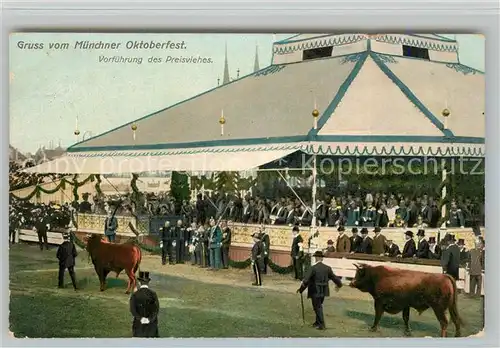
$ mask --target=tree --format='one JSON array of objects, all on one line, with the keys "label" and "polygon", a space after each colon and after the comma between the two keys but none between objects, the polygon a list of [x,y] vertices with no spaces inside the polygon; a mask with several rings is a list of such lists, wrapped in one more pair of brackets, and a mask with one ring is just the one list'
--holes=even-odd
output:
[{"label": "tree", "polygon": [[180,204],[184,200],[190,200],[190,193],[189,180],[187,175],[174,171],[172,173],[170,190],[172,195],[177,203]]},{"label": "tree", "polygon": [[230,193],[237,193],[237,185],[239,177],[240,177],[238,172],[217,172],[215,176],[215,190],[219,192]]}]

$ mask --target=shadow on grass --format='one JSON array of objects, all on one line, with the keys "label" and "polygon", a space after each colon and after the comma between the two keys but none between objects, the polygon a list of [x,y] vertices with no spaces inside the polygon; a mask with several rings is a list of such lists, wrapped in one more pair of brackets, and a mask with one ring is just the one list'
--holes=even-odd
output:
[{"label": "shadow on grass", "polygon": [[[397,326],[404,330],[404,322],[402,319],[402,313],[394,315],[384,313],[380,321],[379,326],[382,328],[388,328],[393,329]],[[362,312],[350,310],[348,310],[344,313],[349,317],[353,319],[364,321],[368,327],[372,327],[374,320],[374,313],[370,314]],[[409,324],[412,331],[420,331],[429,332],[436,331],[436,325],[429,324],[415,321],[412,321],[412,313],[410,313],[410,320]],[[436,324],[439,325],[437,319],[436,320]]]}]

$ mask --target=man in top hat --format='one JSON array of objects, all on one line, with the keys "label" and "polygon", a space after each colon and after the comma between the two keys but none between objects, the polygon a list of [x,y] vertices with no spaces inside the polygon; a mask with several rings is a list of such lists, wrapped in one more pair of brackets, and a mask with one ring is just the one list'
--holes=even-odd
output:
[{"label": "man in top hat", "polygon": [[400,250],[398,245],[393,243],[393,241],[391,240],[387,240],[387,244],[386,253],[383,255],[390,257],[397,257],[399,254],[400,256]]},{"label": "man in top hat", "polygon": [[429,244],[425,238],[425,232],[422,228],[417,231],[417,236],[418,240],[416,253],[414,257],[420,258],[427,259],[429,255]]},{"label": "man in top hat", "polygon": [[302,293],[307,287],[308,291],[307,297],[311,299],[312,305],[316,315],[316,321],[311,325],[319,330],[325,330],[325,324],[323,312],[323,306],[324,298],[329,296],[330,294],[328,283],[330,279],[335,283],[337,292],[342,287],[342,283],[339,277],[335,275],[330,267],[322,263],[324,255],[321,251],[316,251],[313,255],[316,261],[305,276],[297,293]]},{"label": "man in top hat", "polygon": [[133,317],[132,330],[133,337],[139,337],[148,338],[159,337],[158,326],[159,301],[156,293],[148,287],[150,281],[149,272],[144,272],[140,271],[137,279],[141,284],[139,289],[131,295],[130,302],[130,311]]},{"label": "man in top hat", "polygon": [[40,250],[43,250],[44,246],[47,251],[49,249],[48,244],[48,238],[47,234],[50,228],[51,216],[46,212],[39,209],[36,214],[35,226],[34,228],[37,233],[39,242]]},{"label": "man in top hat", "polygon": [[372,251],[374,255],[378,255],[382,256],[385,254],[386,250],[387,240],[385,236],[381,234],[381,228],[377,226],[374,230],[375,235],[373,239],[373,246]]},{"label": "man in top hat", "polygon": [[469,253],[466,248],[464,239],[458,239],[457,245],[458,245],[460,252],[460,262],[463,266],[464,265],[468,262],[469,258]]},{"label": "man in top hat", "polygon": [[456,244],[454,235],[448,234],[443,238],[443,244],[445,248],[442,253],[441,260],[441,264],[444,273],[451,275],[457,281],[459,277],[460,253],[459,247]]},{"label": "man in top hat", "polygon": [[373,246],[373,241],[368,235],[368,229],[366,228],[362,228],[361,231],[362,239],[361,243],[359,247],[359,253],[370,254],[372,254]]},{"label": "man in top hat", "polygon": [[429,249],[428,258],[431,259],[438,259],[438,261],[441,257],[441,248],[436,242],[436,238],[434,237],[430,237],[429,240]]},{"label": "man in top hat", "polygon": [[405,240],[406,240],[405,244],[403,248],[402,254],[398,255],[398,257],[407,258],[412,258],[416,253],[416,247],[415,242],[413,239],[413,232],[411,231],[406,231],[405,234]]},{"label": "man in top hat", "polygon": [[223,268],[228,270],[229,266],[229,251],[231,243],[231,235],[232,237],[231,230],[226,222],[228,221],[224,221],[221,223],[222,237],[221,243],[222,259]]},{"label": "man in top hat", "polygon": [[351,232],[352,234],[353,235],[349,238],[350,240],[350,253],[353,254],[357,252],[359,252],[359,250],[362,240],[362,238],[357,228],[352,228]]},{"label": "man in top hat", "polygon": [[252,235],[254,242],[251,252],[251,263],[253,271],[255,278],[255,282],[251,285],[257,286],[261,286],[262,284],[261,272],[264,266],[264,247],[260,238],[260,232],[256,232]]},{"label": "man in top hat", "polygon": [[76,247],[70,239],[70,233],[63,233],[63,242],[58,248],[56,255],[59,261],[58,288],[64,288],[64,273],[66,269],[68,269],[75,292],[77,289],[75,271],[74,273],[75,259],[77,255]]},{"label": "man in top hat", "polygon": [[344,226],[340,226],[338,229],[339,234],[336,241],[336,251],[339,252],[350,252],[351,246],[351,241],[349,237],[345,234],[345,230]]},{"label": "man in top hat", "polygon": [[262,242],[264,250],[263,265],[263,273],[267,275],[267,268],[269,263],[270,243],[270,238],[265,228],[266,227],[261,227],[260,234],[260,239]]},{"label": "man in top hat", "polygon": [[293,226],[292,233],[293,237],[290,255],[292,259],[293,266],[294,272],[294,278],[298,280],[302,280],[303,276],[303,258],[304,254],[302,249],[303,239],[299,232],[299,226]]}]

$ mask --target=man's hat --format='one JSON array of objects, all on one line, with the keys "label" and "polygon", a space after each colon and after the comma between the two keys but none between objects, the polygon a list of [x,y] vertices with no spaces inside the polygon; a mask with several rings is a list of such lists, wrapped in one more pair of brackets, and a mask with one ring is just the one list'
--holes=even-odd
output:
[{"label": "man's hat", "polygon": [[327,243],[327,245],[333,245],[333,241],[332,240],[328,240]]},{"label": "man's hat", "polygon": [[299,232],[299,227],[296,225],[295,225],[292,230],[292,232]]},{"label": "man's hat", "polygon": [[458,240],[457,244],[460,245],[465,245],[465,243],[464,239],[458,239]]},{"label": "man's hat", "polygon": [[374,232],[376,232],[374,233],[381,232],[381,228],[379,227],[375,227]]},{"label": "man's hat", "polygon": [[406,235],[410,237],[411,238],[413,238],[414,235],[412,231],[406,231],[405,234]]},{"label": "man's hat", "polygon": [[368,229],[364,227],[361,229],[361,234],[368,234]]},{"label": "man's hat", "polygon": [[151,280],[149,276],[149,272],[145,272],[141,271],[140,270],[139,275],[137,279],[142,282],[149,282]]},{"label": "man's hat", "polygon": [[429,238],[428,242],[431,243],[436,243],[436,237],[429,237]]},{"label": "man's hat", "polygon": [[353,228],[352,228],[351,232],[354,233],[358,233],[358,229],[355,227]]},{"label": "man's hat", "polygon": [[324,256],[323,252],[320,250],[316,251],[313,255],[313,257],[319,257],[323,258]]},{"label": "man's hat", "polygon": [[425,236],[425,232],[424,229],[419,229],[417,232],[417,236]]},{"label": "man's hat", "polygon": [[342,225],[340,225],[337,230],[338,232],[342,232],[345,231],[345,227]]}]

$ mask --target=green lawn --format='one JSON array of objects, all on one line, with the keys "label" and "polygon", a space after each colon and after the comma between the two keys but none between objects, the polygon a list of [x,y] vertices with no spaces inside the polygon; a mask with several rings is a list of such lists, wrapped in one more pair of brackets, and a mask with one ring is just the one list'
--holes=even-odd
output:
[{"label": "green lawn", "polygon": [[[373,333],[368,330],[373,320],[373,302],[369,296],[346,286],[325,301],[325,319],[328,330],[318,331],[308,326],[314,321],[314,315],[309,302],[304,297],[306,309],[306,326],[302,322],[300,307],[300,296],[294,293],[299,284],[287,276],[269,275],[264,279],[264,288],[252,288],[250,270],[225,270],[213,272],[187,265],[161,266],[158,256],[144,256],[141,268],[151,272],[153,280],[149,286],[158,293],[160,300],[160,336],[167,337],[403,337],[403,323],[400,315],[384,315],[379,332]],[[118,279],[108,278],[108,290],[100,293],[97,277],[88,262],[86,253],[82,251],[77,262],[76,274],[81,290],[75,293],[70,285],[69,274],[65,278],[67,289],[57,289],[57,263],[55,257],[55,249],[41,252],[36,246],[23,244],[10,247],[10,330],[18,337],[50,338],[55,337],[97,337],[110,338],[131,336],[131,317],[128,307],[129,297],[124,294],[126,286],[126,276],[122,273]],[[474,334],[482,329],[482,302],[478,299],[459,295],[459,310],[467,325],[462,331],[464,336]],[[439,325],[432,311],[426,311],[420,316],[412,310],[410,321],[414,337],[439,336]],[[454,336],[454,328],[452,324],[449,331],[450,336]]]}]

